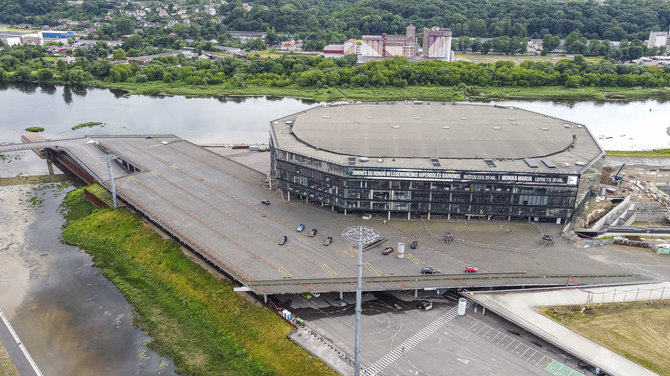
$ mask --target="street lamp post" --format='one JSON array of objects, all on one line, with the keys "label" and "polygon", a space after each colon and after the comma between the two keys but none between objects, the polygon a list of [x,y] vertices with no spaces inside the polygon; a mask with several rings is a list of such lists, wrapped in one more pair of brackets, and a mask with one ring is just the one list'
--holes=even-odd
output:
[{"label": "street lamp post", "polygon": [[114,209],[118,208],[118,204],[117,199],[115,188],[113,175],[112,170],[111,161],[117,158],[117,156],[112,154],[108,154],[104,156],[105,161],[106,160],[108,171],[110,183],[110,188],[113,199]]},{"label": "street lamp post", "polygon": [[380,235],[374,228],[363,226],[354,226],[348,228],[343,231],[342,236],[346,239],[358,243],[357,279],[356,298],[356,306],[355,311],[356,317],[355,327],[354,376],[360,376],[360,322],[362,310],[361,306],[362,294],[362,255],[363,243],[368,243],[377,239]]}]

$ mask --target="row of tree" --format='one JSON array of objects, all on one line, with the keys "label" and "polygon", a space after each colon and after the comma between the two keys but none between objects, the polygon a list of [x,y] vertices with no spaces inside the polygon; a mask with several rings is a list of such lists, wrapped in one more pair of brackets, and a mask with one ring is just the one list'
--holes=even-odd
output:
[{"label": "row of tree", "polygon": [[92,83],[96,80],[143,83],[151,81],[160,81],[180,85],[209,85],[226,84],[239,87],[249,85],[282,87],[294,84],[305,87],[403,87],[407,85],[432,86],[511,86],[532,87],[562,85],[568,87],[597,86],[604,87],[670,87],[670,68],[627,65],[617,65],[605,60],[595,63],[589,62],[580,55],[571,60],[565,59],[556,63],[527,61],[517,65],[509,61],[501,61],[494,63],[482,63],[431,61],[412,63],[401,57],[355,65],[356,59],[353,54],[340,59],[294,55],[287,55],[276,59],[250,60],[228,57],[211,60],[187,58],[182,55],[166,56],[154,59],[143,68],[136,60],[126,64],[114,64],[111,60],[99,58],[105,45],[100,44],[82,49],[72,65],[58,59],[55,63],[48,61],[44,49],[38,46],[21,46],[5,48],[0,54],[0,80],[30,82]]},{"label": "row of tree", "polygon": [[[575,32],[587,40],[645,40],[651,30],[667,30],[670,25],[670,3],[664,0],[608,0],[603,3],[594,0],[578,1],[527,0],[426,0],[411,2],[403,0],[304,0],[284,1],[268,0],[246,1],[253,6],[250,10],[245,10],[240,0],[230,1],[222,5],[217,2],[217,19],[201,12],[208,0],[178,2],[202,13],[192,13],[190,26],[178,23],[164,29],[168,19],[159,17],[154,9],[146,14],[146,21],[157,23],[160,27],[144,28],[145,33],[162,37],[174,33],[183,39],[210,40],[224,40],[226,30],[272,31],[270,43],[277,41],[278,33],[294,35],[305,40],[306,49],[318,50],[328,43],[339,43],[348,38],[359,38],[362,34],[403,33],[410,22],[420,31],[424,27],[451,27],[455,36],[490,37],[542,38],[548,34],[564,38]],[[63,18],[82,20],[100,19],[103,23],[96,33],[101,38],[112,38],[131,33],[137,26],[137,22],[122,12],[144,7],[144,3],[118,3],[101,0],[87,0],[80,5],[70,5],[58,0],[4,0],[0,5],[0,22],[15,24],[25,22],[41,25],[55,25]],[[111,22],[102,19],[112,7],[115,12]],[[166,9],[172,10],[176,0],[161,2]],[[577,51],[586,47],[577,45],[573,48]]]}]

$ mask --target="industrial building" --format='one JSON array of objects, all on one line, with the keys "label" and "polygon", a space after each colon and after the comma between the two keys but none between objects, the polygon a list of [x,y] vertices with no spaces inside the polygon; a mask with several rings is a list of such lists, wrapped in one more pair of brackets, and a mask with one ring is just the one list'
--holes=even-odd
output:
[{"label": "industrial building", "polygon": [[451,29],[445,29],[437,27],[434,27],[430,29],[424,28],[423,31],[423,57],[426,58],[437,59],[449,61],[453,61],[451,46],[452,38],[452,33]]},{"label": "industrial building", "polygon": [[605,154],[587,129],[579,124],[515,108],[492,105],[411,102],[399,103],[392,102],[321,106],[272,121],[270,129],[271,173],[284,198],[320,204],[342,212],[377,213],[389,217],[393,215],[455,218],[516,219],[562,223],[569,221],[589,196],[597,191]]},{"label": "industrial building", "polygon": [[448,61],[454,61],[452,50],[451,52],[452,34],[451,29],[435,27],[423,30],[423,50],[421,55],[416,36],[416,28],[410,24],[406,29],[406,35],[393,35],[389,34],[373,35],[363,35],[360,40],[350,39],[341,44],[335,44],[324,46],[323,53],[325,57],[340,57],[351,54],[357,54],[360,62],[378,59],[390,58],[401,55],[409,60],[415,60],[419,58],[430,59],[438,59]]}]

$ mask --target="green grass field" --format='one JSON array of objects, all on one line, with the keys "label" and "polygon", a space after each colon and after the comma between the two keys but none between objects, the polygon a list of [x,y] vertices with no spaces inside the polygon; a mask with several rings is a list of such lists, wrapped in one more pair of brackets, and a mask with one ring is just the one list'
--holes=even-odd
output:
[{"label": "green grass field", "polygon": [[632,157],[670,157],[670,149],[654,149],[656,150],[638,151],[606,151],[607,156]]},{"label": "green grass field", "polygon": [[537,310],[542,314],[556,321],[574,331],[661,375],[670,375],[670,359],[667,355],[667,350],[670,346],[670,300],[652,302],[600,304],[591,305],[582,314],[580,306],[559,306],[543,307]]},{"label": "green grass field", "polygon": [[304,87],[294,84],[283,87],[259,86],[233,87],[227,84],[194,86],[181,83],[165,83],[161,81],[155,81],[140,84],[130,83],[95,82],[94,86],[127,90],[132,94],[203,96],[271,96],[300,98],[318,101],[353,100],[369,101],[418,99],[447,101],[460,100],[497,100],[526,99],[571,101],[586,100],[635,100],[649,98],[663,99],[670,98],[670,88],[624,88],[594,87],[571,89],[560,86],[536,87],[496,87],[470,88],[470,92],[476,92],[466,98],[463,92],[454,87],[446,86],[428,86],[386,87],[378,88],[374,87],[350,88],[333,87],[329,88]]},{"label": "green grass field", "polygon": [[270,309],[252,303],[235,293],[231,282],[213,275],[185,256],[177,243],[163,238],[137,215],[126,209],[114,209],[93,210],[82,199],[81,189],[70,192],[64,202],[68,224],[62,233],[65,243],[80,246],[93,256],[94,262],[126,297],[135,310],[134,322],[152,337],[150,346],[159,353],[173,358],[179,374],[198,376],[225,375],[336,375],[331,369],[287,338],[293,327]]}]

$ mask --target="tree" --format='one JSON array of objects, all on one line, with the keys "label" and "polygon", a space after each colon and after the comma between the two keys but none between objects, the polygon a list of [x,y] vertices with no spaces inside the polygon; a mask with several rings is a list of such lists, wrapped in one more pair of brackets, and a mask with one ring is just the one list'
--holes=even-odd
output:
[{"label": "tree", "polygon": [[113,59],[117,61],[121,60],[125,60],[127,58],[126,54],[124,50],[120,48],[118,48],[113,51]]},{"label": "tree", "polygon": [[541,53],[542,56],[545,56],[560,45],[560,37],[551,35],[552,34],[545,34],[543,38],[543,40],[542,45],[543,49]]},{"label": "tree", "polygon": [[30,68],[24,66],[20,66],[22,67],[17,68],[12,76],[14,81],[19,82],[27,82],[30,80],[32,72]]},{"label": "tree", "polygon": [[116,32],[121,35],[127,35],[132,34],[135,28],[135,21],[132,19],[127,17],[123,17],[119,19],[116,22],[115,29],[116,27]]},{"label": "tree", "polygon": [[48,81],[52,79],[53,77],[53,72],[51,69],[47,68],[42,68],[37,71],[38,80],[42,82]]}]

